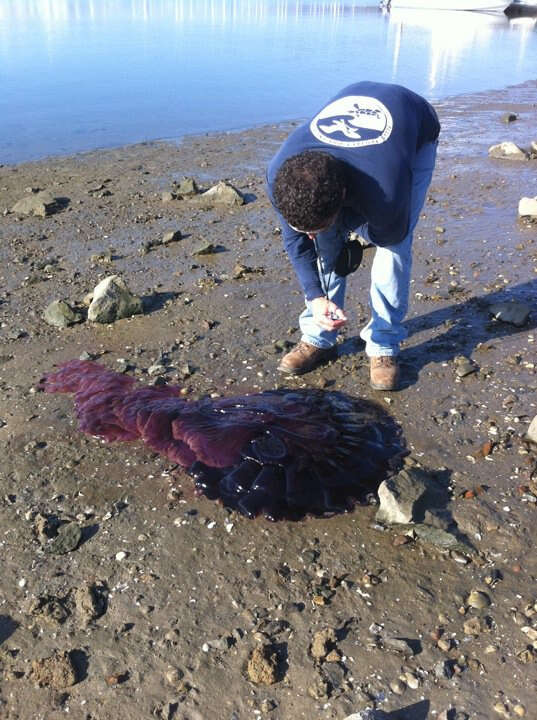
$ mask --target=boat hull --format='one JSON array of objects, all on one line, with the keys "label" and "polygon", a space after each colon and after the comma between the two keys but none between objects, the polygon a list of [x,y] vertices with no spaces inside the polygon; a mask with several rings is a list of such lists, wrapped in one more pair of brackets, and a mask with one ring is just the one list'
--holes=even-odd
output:
[{"label": "boat hull", "polygon": [[537,18],[537,2],[511,2],[504,10],[505,15],[510,19]]}]

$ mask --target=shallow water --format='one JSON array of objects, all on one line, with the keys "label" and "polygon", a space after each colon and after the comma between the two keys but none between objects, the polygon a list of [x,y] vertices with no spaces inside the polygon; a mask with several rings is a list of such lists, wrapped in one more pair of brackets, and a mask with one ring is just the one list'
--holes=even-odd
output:
[{"label": "shallow water", "polygon": [[306,116],[343,85],[363,78],[406,84],[434,101],[453,94],[500,87],[533,78],[537,64],[537,34],[532,26],[514,26],[503,16],[463,12],[394,10],[385,15],[368,0],[341,1],[265,0],[53,0],[0,0],[0,52],[1,106],[0,162],[11,163],[47,156],[163,138],[177,138],[187,134],[235,129]]}]

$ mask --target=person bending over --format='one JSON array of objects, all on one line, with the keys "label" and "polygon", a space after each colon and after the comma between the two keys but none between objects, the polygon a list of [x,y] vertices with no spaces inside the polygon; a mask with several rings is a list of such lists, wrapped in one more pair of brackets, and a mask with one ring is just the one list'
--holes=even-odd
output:
[{"label": "person bending over", "polygon": [[[377,390],[396,390],[399,382],[398,356],[400,344],[408,335],[403,323],[408,307],[413,235],[433,173],[440,125],[434,109],[424,98],[401,86],[374,82],[359,82],[346,87],[326,103],[313,118],[293,131],[270,162],[267,172],[268,195],[278,214],[285,248],[305,295],[305,308],[300,317],[301,340],[282,360],[278,368],[283,373],[298,375],[309,371],[335,357],[338,330],[348,321],[343,309],[347,274],[359,266],[362,243],[377,247],[371,271],[370,296],[371,318],[360,334],[370,361],[370,385]],[[349,242],[349,237],[359,237],[361,242]]]}]

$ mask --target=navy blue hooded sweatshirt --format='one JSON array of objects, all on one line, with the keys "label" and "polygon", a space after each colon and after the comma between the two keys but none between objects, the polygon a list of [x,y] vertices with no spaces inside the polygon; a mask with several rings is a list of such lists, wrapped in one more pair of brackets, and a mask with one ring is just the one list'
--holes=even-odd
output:
[{"label": "navy blue hooded sweatshirt", "polygon": [[[367,223],[363,233],[378,246],[394,245],[402,241],[408,230],[413,164],[417,150],[425,143],[435,141],[439,135],[440,125],[435,111],[426,100],[402,86],[372,82],[359,82],[343,89],[336,95],[311,119],[291,133],[269,165],[267,172],[268,194],[275,208],[273,189],[276,174],[285,159],[308,150],[323,150],[343,162],[347,170],[347,189],[342,211],[355,228]],[[284,245],[308,301],[323,294],[316,263],[316,255],[313,243],[305,234],[293,230],[279,212]]]}]

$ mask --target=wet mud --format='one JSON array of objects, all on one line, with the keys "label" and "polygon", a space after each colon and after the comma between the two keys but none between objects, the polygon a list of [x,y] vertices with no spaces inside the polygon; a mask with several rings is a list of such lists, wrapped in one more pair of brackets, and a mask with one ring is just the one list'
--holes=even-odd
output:
[{"label": "wet mud", "polygon": [[[510,139],[526,149],[536,139],[535,82],[523,86],[448,99],[437,106],[443,127],[436,171],[415,237],[408,339],[402,349],[403,390],[379,394],[368,387],[368,364],[358,332],[368,319],[368,273],[372,252],[349,281],[346,309],[350,317],[333,362],[299,379],[284,378],[275,371],[282,352],[299,339],[297,318],[303,302],[264,191],[264,166],[293,125],[264,127],[236,133],[187,138],[179,144],[152,143],[0,168],[0,213],[37,189],[62,199],[49,217],[28,217],[5,211],[0,217],[0,386],[0,439],[3,449],[0,477],[2,580],[0,591],[0,718],[33,718],[213,718],[341,719],[373,704],[395,719],[535,717],[537,610],[535,542],[537,454],[523,437],[537,409],[536,353],[537,225],[517,218],[518,199],[535,195],[536,160],[521,162],[488,158],[488,146]],[[40,377],[78,356],[150,386],[180,385],[182,399],[192,404],[275,393],[334,394],[375,403],[400,427],[408,452],[404,467],[434,476],[447,493],[446,511],[466,544],[446,548],[420,529],[450,530],[438,513],[412,526],[385,527],[377,522],[376,494],[349,512],[271,523],[261,515],[254,520],[196,493],[194,481],[175,462],[137,442],[110,443],[79,433],[71,396],[38,392]],[[49,302],[64,298],[84,315],[85,298],[104,277],[118,273],[143,301],[143,313],[107,325],[83,321],[60,330],[41,319]],[[245,205],[227,207],[162,196],[185,176],[192,176],[203,190],[225,178],[245,196]],[[530,306],[529,319],[520,327],[494,319],[489,306],[512,299]],[[518,114],[515,123],[502,123],[506,111]],[[160,242],[170,231],[181,231],[172,242]]]}]

